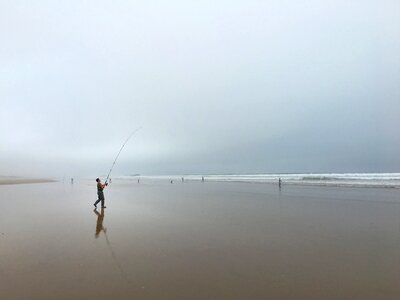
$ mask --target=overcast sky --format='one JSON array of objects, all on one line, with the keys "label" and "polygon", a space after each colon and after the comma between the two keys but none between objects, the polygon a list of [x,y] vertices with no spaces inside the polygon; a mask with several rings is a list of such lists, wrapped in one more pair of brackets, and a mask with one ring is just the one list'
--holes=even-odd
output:
[{"label": "overcast sky", "polygon": [[114,170],[115,174],[137,174],[317,172],[400,172],[400,2],[396,0],[305,0],[121,1],[0,1],[0,175],[92,176],[106,174],[124,140],[136,127],[143,127],[126,146]]}]

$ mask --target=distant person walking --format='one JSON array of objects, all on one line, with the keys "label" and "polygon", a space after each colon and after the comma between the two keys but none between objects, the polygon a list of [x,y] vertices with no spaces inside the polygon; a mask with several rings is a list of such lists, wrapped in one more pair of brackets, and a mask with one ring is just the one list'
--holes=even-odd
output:
[{"label": "distant person walking", "polygon": [[74,182],[74,179],[72,177],[71,179],[71,184],[75,183]]},{"label": "distant person walking", "polygon": [[280,177],[278,182],[279,188],[281,188],[281,184],[282,184],[281,178]]},{"label": "distant person walking", "polygon": [[101,208],[106,208],[106,207],[104,203],[105,199],[104,200],[104,195],[103,191],[104,189],[108,184],[102,184],[100,179],[98,178],[96,179],[97,185],[97,189],[98,199],[94,204],[94,205],[97,209],[97,205],[101,200]]}]

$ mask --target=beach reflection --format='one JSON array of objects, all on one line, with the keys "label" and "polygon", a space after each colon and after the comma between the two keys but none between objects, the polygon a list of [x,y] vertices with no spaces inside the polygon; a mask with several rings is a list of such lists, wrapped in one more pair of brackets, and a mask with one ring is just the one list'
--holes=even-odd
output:
[{"label": "beach reflection", "polygon": [[96,229],[95,238],[98,238],[102,230],[105,234],[106,233],[106,229],[103,225],[104,218],[105,216],[104,212],[104,208],[101,208],[100,214],[95,207],[94,212],[97,216]]}]

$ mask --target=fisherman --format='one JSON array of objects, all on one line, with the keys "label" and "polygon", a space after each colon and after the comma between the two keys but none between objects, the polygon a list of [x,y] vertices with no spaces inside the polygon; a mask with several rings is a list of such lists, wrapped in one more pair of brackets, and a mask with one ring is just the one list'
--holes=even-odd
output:
[{"label": "fisherman", "polygon": [[104,200],[104,195],[103,190],[108,184],[109,183],[102,184],[100,179],[98,178],[96,179],[97,185],[98,200],[94,203],[95,208],[97,208],[97,204],[101,201],[101,208],[106,208],[106,206],[104,204],[105,198]]},{"label": "fisherman", "polygon": [[278,182],[279,188],[281,188],[281,184],[282,182],[280,177]]}]

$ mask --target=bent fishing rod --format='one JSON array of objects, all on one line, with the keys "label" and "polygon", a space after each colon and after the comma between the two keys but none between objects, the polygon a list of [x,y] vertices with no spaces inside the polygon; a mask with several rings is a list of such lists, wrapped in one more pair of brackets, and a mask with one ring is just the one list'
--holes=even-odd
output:
[{"label": "bent fishing rod", "polygon": [[120,149],[112,165],[105,181],[105,184],[107,184],[107,182],[114,166],[115,166],[117,160],[124,147],[132,136],[143,127],[138,127],[140,128],[135,129],[129,136],[123,144]]}]

